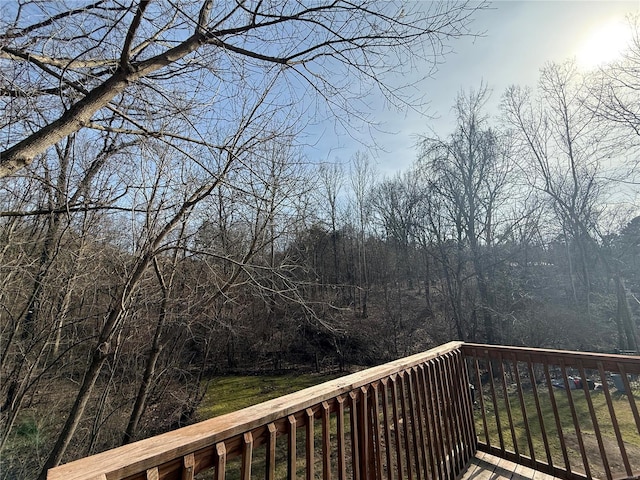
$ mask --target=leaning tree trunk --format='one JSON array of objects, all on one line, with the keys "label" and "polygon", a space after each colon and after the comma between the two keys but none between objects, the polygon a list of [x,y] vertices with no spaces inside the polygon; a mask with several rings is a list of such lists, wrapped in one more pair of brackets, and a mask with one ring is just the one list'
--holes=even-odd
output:
[{"label": "leaning tree trunk", "polygon": [[[154,259],[154,267],[161,286],[163,295],[159,314],[150,352],[147,356],[147,360],[145,369],[138,393],[137,392],[135,403],[126,428],[122,442],[123,445],[129,443],[134,439],[137,432],[139,422],[146,408],[147,399],[153,381],[155,377],[155,372],[158,359],[162,351],[163,347],[161,340],[167,316],[168,295],[169,297],[171,283],[167,285],[160,271],[157,259]],[[175,269],[175,261],[173,266]]]},{"label": "leaning tree trunk", "polygon": [[46,480],[48,469],[55,467],[60,463],[78,426],[83,415],[103,366],[108,357],[115,349],[116,335],[126,315],[127,305],[137,285],[153,258],[153,254],[150,252],[138,259],[138,263],[114,304],[101,330],[98,341],[94,347],[92,356],[84,375],[81,385],[67,419],[39,476],[40,480]]}]

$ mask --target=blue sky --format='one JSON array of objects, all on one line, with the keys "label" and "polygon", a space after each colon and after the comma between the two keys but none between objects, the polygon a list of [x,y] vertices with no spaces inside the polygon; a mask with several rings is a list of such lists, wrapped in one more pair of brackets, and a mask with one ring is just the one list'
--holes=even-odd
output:
[{"label": "blue sky", "polygon": [[[437,73],[423,84],[430,107],[430,114],[437,118],[430,120],[413,111],[397,112],[382,108],[375,108],[372,116],[387,133],[379,132],[374,133],[376,141],[385,151],[371,151],[380,173],[388,175],[407,168],[414,161],[416,135],[427,133],[431,127],[441,135],[447,135],[452,121],[450,110],[456,95],[462,89],[477,88],[483,80],[493,91],[491,108],[496,109],[502,92],[511,84],[528,85],[534,88],[537,83],[539,70],[547,61],[559,62],[582,55],[595,45],[606,50],[605,39],[594,40],[594,36],[606,25],[622,21],[627,13],[640,13],[640,0],[632,1],[595,0],[589,1],[526,1],[504,0],[491,3],[491,8],[477,14],[472,29],[485,33],[482,37],[461,39],[450,44],[454,51],[439,68]],[[348,135],[336,135],[331,124],[327,124],[324,134],[314,147],[309,148],[307,154],[313,161],[347,161],[357,150],[366,150],[365,146],[355,141]],[[368,133],[362,132],[362,138],[366,138]],[[372,97],[371,103],[378,102]]]}]

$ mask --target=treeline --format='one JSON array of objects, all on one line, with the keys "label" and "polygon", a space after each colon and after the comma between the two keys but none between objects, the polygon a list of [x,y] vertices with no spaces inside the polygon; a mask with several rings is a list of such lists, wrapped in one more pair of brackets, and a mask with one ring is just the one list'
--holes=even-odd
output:
[{"label": "treeline", "polygon": [[378,363],[452,340],[591,350],[637,350],[640,289],[640,222],[638,196],[638,96],[636,68],[640,44],[623,61],[597,73],[582,76],[571,63],[545,66],[536,92],[515,86],[503,94],[500,119],[486,116],[487,87],[459,94],[454,106],[458,123],[447,138],[424,136],[418,143],[412,169],[383,179],[368,156],[361,152],[345,163],[315,164],[304,158],[291,136],[262,124],[242,130],[233,147],[178,155],[152,136],[133,139],[115,130],[72,134],[18,175],[3,180],[1,194],[0,270],[2,459],[4,476],[92,453],[193,421],[210,375],[242,371],[337,368]]}]

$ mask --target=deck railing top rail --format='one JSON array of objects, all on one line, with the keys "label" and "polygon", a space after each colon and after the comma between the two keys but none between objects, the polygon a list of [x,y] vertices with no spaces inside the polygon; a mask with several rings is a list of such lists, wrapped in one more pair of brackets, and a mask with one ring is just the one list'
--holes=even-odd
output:
[{"label": "deck railing top rail", "polygon": [[597,370],[600,364],[606,370],[612,372],[619,372],[621,365],[627,374],[640,374],[640,357],[620,354],[608,354],[549,349],[480,344],[464,343],[462,349],[464,353],[471,356],[475,355],[492,359],[498,359],[547,364],[558,364],[561,360],[567,367],[580,365],[584,368]]},{"label": "deck railing top rail", "polygon": [[420,365],[459,350],[463,342],[450,342],[428,351],[349,375],[256,405],[163,434],[68,463],[50,470],[48,476],[49,480],[109,480],[141,475],[140,479],[147,477],[149,470],[170,462],[183,459],[203,449],[214,449],[219,443],[269,425],[276,421],[289,418],[301,412],[310,411],[312,407],[336,401],[339,396],[349,396],[350,392],[359,391],[397,374],[403,375]]}]

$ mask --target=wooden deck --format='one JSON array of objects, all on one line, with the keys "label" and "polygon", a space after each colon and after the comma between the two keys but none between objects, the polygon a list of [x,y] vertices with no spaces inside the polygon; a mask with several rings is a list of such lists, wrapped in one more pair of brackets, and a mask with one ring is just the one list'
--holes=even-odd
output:
[{"label": "wooden deck", "polygon": [[[640,373],[640,357],[450,342],[434,349],[352,374],[247,408],[68,463],[49,470],[48,480],[145,480],[194,480],[200,471],[217,479],[232,478],[250,479],[259,476],[270,479],[300,471],[299,478],[347,478],[347,471],[362,479],[382,478],[391,470],[397,478],[450,479],[456,473],[459,480],[556,480],[590,480],[599,461],[592,442],[597,442],[604,473],[599,478],[618,478],[621,467],[625,478],[640,480],[640,466],[634,460],[639,456],[625,443],[618,418],[633,419],[640,433],[640,413],[632,387]],[[577,439],[580,455],[563,455],[564,462],[553,464],[551,437],[557,436],[564,453],[570,445],[565,439]],[[602,384],[602,391],[592,392],[585,378]],[[607,404],[607,412],[596,410],[595,395]],[[527,459],[525,463],[555,476],[505,460]],[[590,448],[581,432],[593,429]],[[553,417],[549,420],[541,405],[552,405]],[[536,455],[525,457],[518,444]],[[557,409],[557,401],[562,401],[569,411]],[[614,435],[602,432],[613,427]],[[522,425],[513,420],[518,418],[525,419]],[[540,430],[538,438],[531,433]]]},{"label": "wooden deck", "polygon": [[487,453],[477,452],[468,469],[459,480],[505,480],[509,479],[516,480],[555,480],[558,478],[548,474],[534,470],[528,467],[520,465]]}]

